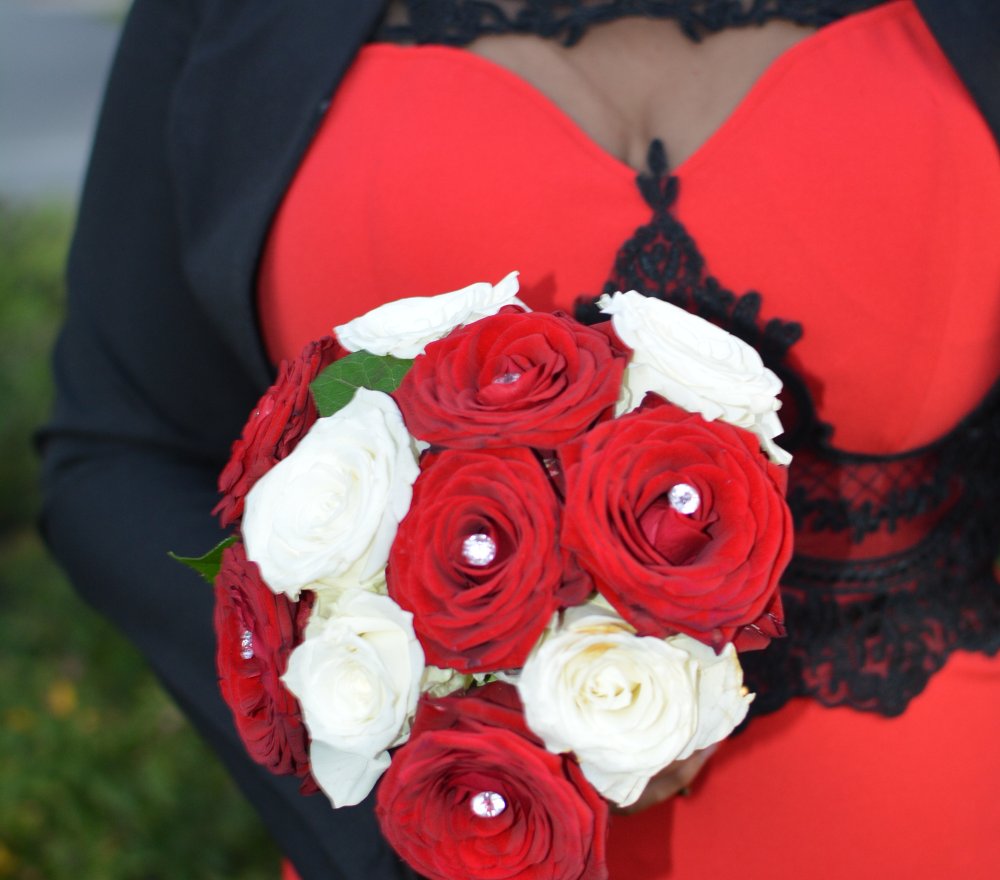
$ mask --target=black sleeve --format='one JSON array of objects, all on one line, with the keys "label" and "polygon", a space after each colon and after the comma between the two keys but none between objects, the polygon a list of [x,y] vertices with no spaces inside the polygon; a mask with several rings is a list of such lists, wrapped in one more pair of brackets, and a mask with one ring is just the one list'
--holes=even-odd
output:
[{"label": "black sleeve", "polygon": [[247,376],[190,293],[178,251],[174,202],[165,148],[166,123],[175,84],[198,26],[198,3],[175,0],[138,0],[127,21],[107,91],[68,267],[68,314],[55,352],[56,400],[53,416],[39,437],[44,459],[44,531],[51,548],[84,598],[123,630],[148,659],[160,679],[221,758],[305,880],[396,878],[410,876],[380,838],[370,804],[334,812],[323,796],[301,797],[295,779],[274,777],[248,760],[219,694],[215,673],[210,588],[165,555],[169,549],[197,555],[222,537],[212,517],[216,475],[261,389]]},{"label": "black sleeve", "polygon": [[1000,144],[1000,4],[995,0],[916,0],[916,6],[983,115],[993,134],[995,140]]}]

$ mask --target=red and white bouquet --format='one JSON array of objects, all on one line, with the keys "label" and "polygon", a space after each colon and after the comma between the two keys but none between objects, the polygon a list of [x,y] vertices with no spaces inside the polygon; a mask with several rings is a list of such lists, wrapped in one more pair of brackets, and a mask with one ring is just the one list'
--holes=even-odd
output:
[{"label": "red and white bouquet", "polygon": [[442,296],[395,301],[356,319],[286,363],[248,422],[219,483],[224,497],[215,511],[240,534],[197,563],[214,581],[221,689],[252,757],[277,773],[298,774],[305,789],[321,788],[335,807],[357,804],[377,788],[377,812],[385,837],[414,869],[427,878],[514,877],[567,879],[604,877],[608,803],[631,805],[658,771],[726,737],[744,719],[749,703],[737,654],[782,634],[778,580],[791,554],[791,520],[784,498],[786,454],[776,446],[779,382],[750,347],[724,331],[669,304],[630,291],[600,299],[610,322],[588,327],[565,315],[531,312],[518,299],[516,273],[496,285],[480,284]]}]

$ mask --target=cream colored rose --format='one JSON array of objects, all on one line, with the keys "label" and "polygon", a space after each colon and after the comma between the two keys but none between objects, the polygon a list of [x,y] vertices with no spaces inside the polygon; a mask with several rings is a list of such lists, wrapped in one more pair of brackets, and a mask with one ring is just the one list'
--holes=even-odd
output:
[{"label": "cream colored rose", "polygon": [[429,297],[413,297],[396,300],[378,307],[364,315],[334,329],[340,343],[351,352],[363,350],[376,355],[392,355],[399,358],[411,359],[422,353],[427,344],[443,337],[458,327],[497,313],[505,306],[513,305],[528,309],[516,296],[519,288],[516,272],[512,272],[495,286],[485,282],[476,283],[460,290]]},{"label": "cream colored rose", "polygon": [[319,419],[291,454],[276,465],[253,486],[246,499],[242,529],[248,557],[259,565],[263,578],[273,591],[297,598],[302,588],[320,579],[328,586],[358,587],[377,579],[384,566],[399,523],[410,507],[413,483],[419,471],[416,450],[393,400],[388,395],[360,388],[351,403],[330,417]]},{"label": "cream colored rose", "polygon": [[303,642],[292,652],[283,681],[301,703],[304,721],[311,737],[310,758],[312,775],[335,807],[355,805],[366,797],[391,761],[387,749],[406,741],[415,710],[425,659],[412,627],[412,615],[399,608],[390,598],[360,591],[345,591],[327,611],[328,616],[312,615]]},{"label": "cream colored rose", "polygon": [[528,725],[553,753],[573,752],[586,777],[603,796],[623,807],[637,800],[650,778],[685,751],[694,737],[698,725],[697,664],[687,652],[660,639],[636,636],[633,629],[614,612],[590,604],[566,610],[558,630],[540,643],[527,660],[518,684]]},{"label": "cream colored rose", "polygon": [[724,330],[667,302],[631,291],[602,296],[598,302],[601,311],[610,315],[615,333],[634,353],[625,373],[622,392],[616,411],[617,416],[637,408],[647,392],[654,392],[687,411],[700,413],[707,421],[718,419],[756,433],[764,450],[772,460],[780,464],[788,464],[792,457],[772,440],[783,431],[777,412],[780,406],[777,396],[782,386],[777,376],[764,366],[759,355],[751,346]]},{"label": "cream colored rose", "polygon": [[623,807],[636,801],[652,777],[666,766],[726,737],[743,718],[750,700],[742,686],[742,672],[731,644],[718,658],[711,649],[682,634],[664,640],[637,636],[625,621],[601,602],[567,609],[558,628],[541,642],[526,662],[518,684],[528,724],[553,753],[573,752],[586,778],[603,796]]}]

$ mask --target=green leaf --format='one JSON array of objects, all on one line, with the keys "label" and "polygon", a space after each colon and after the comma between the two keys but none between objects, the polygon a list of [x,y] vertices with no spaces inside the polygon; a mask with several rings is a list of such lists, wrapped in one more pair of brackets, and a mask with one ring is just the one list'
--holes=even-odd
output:
[{"label": "green leaf", "polygon": [[390,356],[377,356],[364,351],[359,351],[350,354],[327,367],[311,384],[311,391],[320,415],[324,417],[331,415],[350,403],[357,389],[362,388],[390,393],[398,388],[413,361]]},{"label": "green leaf", "polygon": [[238,536],[232,535],[222,541],[201,557],[184,557],[168,551],[170,557],[199,573],[209,584],[213,584],[216,577],[221,567],[222,556],[225,549],[237,542]]}]

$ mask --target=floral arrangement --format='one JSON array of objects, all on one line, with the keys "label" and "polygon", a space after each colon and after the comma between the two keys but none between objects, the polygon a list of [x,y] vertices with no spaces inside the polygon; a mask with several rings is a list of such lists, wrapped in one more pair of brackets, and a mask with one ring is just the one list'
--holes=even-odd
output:
[{"label": "floral arrangement", "polygon": [[398,300],[351,321],[281,366],[278,378],[251,416],[220,479],[219,519],[240,532],[192,564],[214,582],[221,690],[252,758],[278,773],[299,775],[304,791],[323,790],[335,808],[357,804],[377,788],[376,812],[387,840],[416,871],[433,880],[491,876],[571,879],[604,877],[608,802],[629,806],[659,770],[726,737],[744,718],[752,697],[744,687],[737,651],[762,647],[783,632],[778,580],[791,554],[791,521],[784,499],[786,453],[776,445],[779,382],[751,348],[724,331],[667,303],[629,291],[600,299],[610,322],[585,327],[564,314],[533,313],[518,300],[516,272],[495,286],[483,283],[441,296]]}]

